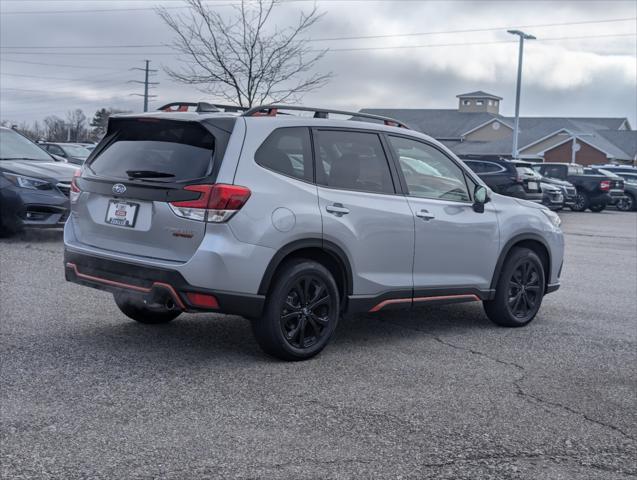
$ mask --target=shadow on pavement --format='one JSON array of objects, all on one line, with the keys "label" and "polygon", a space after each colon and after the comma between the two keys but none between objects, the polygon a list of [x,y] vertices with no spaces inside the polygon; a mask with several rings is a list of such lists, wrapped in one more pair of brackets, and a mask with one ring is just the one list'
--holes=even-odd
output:
[{"label": "shadow on pavement", "polygon": [[[169,360],[173,365],[198,363],[221,362],[247,366],[256,362],[278,362],[261,352],[253,337],[249,321],[240,317],[221,315],[183,315],[169,324],[155,326],[139,324],[121,317],[121,321],[96,326],[92,320],[93,325],[75,329],[68,337],[51,338],[51,348],[62,349],[72,348],[69,342],[79,345],[85,350],[117,357],[119,361],[128,358],[136,363],[148,361],[160,364]],[[367,349],[375,344],[396,345],[413,338],[449,334],[460,335],[478,330],[493,330],[498,328],[486,319],[479,304],[424,308],[408,311],[365,315],[342,320],[328,348],[333,354],[343,350]]]}]

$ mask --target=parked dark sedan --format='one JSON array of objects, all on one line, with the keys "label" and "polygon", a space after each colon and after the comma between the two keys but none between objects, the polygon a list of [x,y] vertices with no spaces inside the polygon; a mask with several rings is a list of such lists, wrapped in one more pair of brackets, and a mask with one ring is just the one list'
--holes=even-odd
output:
[{"label": "parked dark sedan", "polygon": [[494,192],[505,195],[541,203],[542,199],[542,194],[538,180],[527,175],[521,174],[518,171],[515,164],[510,161],[505,159],[491,160],[485,160],[463,159],[463,162],[479,176]]},{"label": "parked dark sedan", "polygon": [[25,228],[47,228],[64,226],[69,210],[69,199],[72,177],[77,170],[76,166],[56,161],[53,157],[25,137],[11,129],[0,127],[0,233],[10,234]]},{"label": "parked dark sedan", "polygon": [[78,165],[82,165],[91,153],[85,146],[79,144],[69,143],[63,143],[41,142],[39,145],[53,155],[64,158],[69,163]]}]

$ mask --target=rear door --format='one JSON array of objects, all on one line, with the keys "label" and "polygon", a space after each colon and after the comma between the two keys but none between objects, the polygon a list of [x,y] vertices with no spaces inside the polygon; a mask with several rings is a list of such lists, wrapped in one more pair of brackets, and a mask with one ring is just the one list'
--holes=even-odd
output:
[{"label": "rear door", "polygon": [[404,291],[405,297],[410,298],[412,291],[412,273],[414,242],[414,223],[413,216],[404,196],[396,193],[394,182],[396,174],[391,172],[385,149],[379,135],[375,132],[344,129],[314,129],[313,133],[319,205],[323,223],[323,238],[340,246],[349,257],[354,275],[354,293],[373,295],[391,291]]},{"label": "rear door", "polygon": [[204,237],[206,222],[179,217],[171,209],[168,202],[196,199],[201,193],[184,190],[184,186],[199,183],[213,183],[213,161],[221,161],[222,152],[216,148],[223,142],[199,123],[143,117],[119,119],[111,122],[107,135],[85,167],[79,183],[82,191],[73,220],[78,239],[85,244],[114,252],[182,262],[187,260],[193,255]]},{"label": "rear door", "polygon": [[[415,246],[413,280],[415,298],[435,296],[441,290],[449,294],[459,294],[489,288],[499,250],[499,234],[497,217],[492,204],[486,203],[484,213],[474,212],[472,194],[475,185],[464,173],[461,167],[441,150],[430,144],[411,138],[389,135],[389,144],[399,167],[407,194],[407,198],[415,219]],[[416,160],[420,167],[412,166]]]}]

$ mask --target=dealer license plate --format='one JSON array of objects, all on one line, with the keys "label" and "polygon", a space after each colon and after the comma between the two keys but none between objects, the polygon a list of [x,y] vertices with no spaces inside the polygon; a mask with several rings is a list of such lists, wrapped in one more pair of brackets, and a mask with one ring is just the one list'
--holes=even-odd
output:
[{"label": "dealer license plate", "polygon": [[105,222],[109,224],[114,225],[132,228],[134,227],[139,207],[139,204],[115,200],[110,200],[108,205]]},{"label": "dealer license plate", "polygon": [[528,182],[528,189],[531,190],[537,191],[538,190],[538,186],[537,182]]}]

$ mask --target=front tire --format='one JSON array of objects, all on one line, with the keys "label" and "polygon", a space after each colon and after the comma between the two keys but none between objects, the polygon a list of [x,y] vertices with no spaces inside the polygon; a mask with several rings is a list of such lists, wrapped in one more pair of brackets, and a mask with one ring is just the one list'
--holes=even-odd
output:
[{"label": "front tire", "polygon": [[337,325],[340,314],[340,300],[338,287],[331,273],[322,265],[316,262],[304,259],[298,259],[287,263],[275,277],[273,287],[267,296],[263,317],[252,322],[253,332],[259,345],[265,353],[283,360],[295,361],[308,359],[318,354],[328,343]]},{"label": "front tire", "polygon": [[626,192],[625,197],[625,198],[618,202],[616,206],[617,209],[621,211],[631,211],[636,208],[635,199],[631,194],[627,193]]},{"label": "front tire", "polygon": [[588,196],[585,192],[577,191],[576,195],[574,199],[574,204],[570,207],[572,211],[581,212],[585,211],[589,204],[589,200]]},{"label": "front tire", "polygon": [[181,312],[178,310],[174,310],[166,308],[150,308],[145,304],[141,298],[125,293],[114,293],[113,295],[115,302],[121,311],[128,317],[140,323],[154,325],[167,323],[173,320],[179,316]]},{"label": "front tire", "polygon": [[496,292],[493,300],[483,302],[484,309],[489,319],[498,325],[506,327],[520,327],[526,325],[532,321],[540,308],[545,290],[545,282],[544,269],[541,261],[537,254],[529,249],[516,247],[509,254],[505,262],[496,286]]}]

